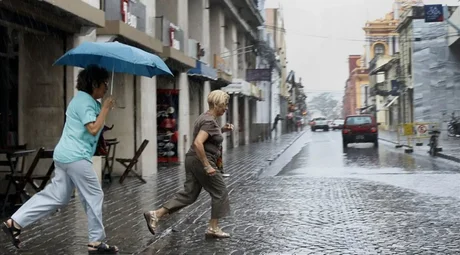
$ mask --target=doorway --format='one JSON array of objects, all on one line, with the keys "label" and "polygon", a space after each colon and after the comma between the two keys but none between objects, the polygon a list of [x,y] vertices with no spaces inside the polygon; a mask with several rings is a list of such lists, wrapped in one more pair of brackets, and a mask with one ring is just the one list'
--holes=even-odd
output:
[{"label": "doorway", "polygon": [[19,66],[18,53],[19,45],[18,41],[19,34],[17,30],[0,25],[0,148],[4,148],[18,145],[18,72]]}]

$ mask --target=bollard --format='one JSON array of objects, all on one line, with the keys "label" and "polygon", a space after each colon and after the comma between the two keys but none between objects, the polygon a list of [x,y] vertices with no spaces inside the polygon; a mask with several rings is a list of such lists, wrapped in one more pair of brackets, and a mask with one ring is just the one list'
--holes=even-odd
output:
[{"label": "bollard", "polygon": [[401,144],[400,135],[401,127],[402,126],[398,125],[397,130],[397,143],[395,147],[396,148],[402,148],[403,146]]},{"label": "bollard", "polygon": [[417,140],[418,142],[414,145],[419,146],[423,146],[423,142],[422,142],[420,137],[418,136],[417,135]]},{"label": "bollard", "polygon": [[409,136],[407,136],[408,148],[405,149],[405,153],[413,153],[413,148],[411,144],[411,137]]}]

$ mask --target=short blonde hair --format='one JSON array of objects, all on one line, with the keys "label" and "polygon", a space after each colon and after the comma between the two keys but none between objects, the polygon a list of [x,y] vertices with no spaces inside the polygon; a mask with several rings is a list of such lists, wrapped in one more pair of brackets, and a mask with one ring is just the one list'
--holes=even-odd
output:
[{"label": "short blonde hair", "polygon": [[227,105],[228,105],[229,100],[230,96],[225,92],[221,90],[215,90],[211,92],[210,92],[207,98],[208,104],[210,109],[212,109],[216,107],[223,107]]}]

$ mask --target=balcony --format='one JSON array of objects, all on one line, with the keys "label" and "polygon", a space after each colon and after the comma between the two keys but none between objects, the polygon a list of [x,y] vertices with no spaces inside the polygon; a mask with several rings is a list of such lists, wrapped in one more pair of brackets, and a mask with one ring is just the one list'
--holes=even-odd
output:
[{"label": "balcony", "polygon": [[146,33],[146,7],[140,1],[134,2],[131,1],[127,2],[122,2],[119,0],[104,0],[104,8],[106,11],[106,16],[105,27],[98,29],[97,32],[98,36],[108,36],[110,41],[116,40],[137,46],[147,51],[157,53],[162,52],[163,48],[159,41]]},{"label": "balcony", "polygon": [[163,51],[162,56],[172,61],[172,69],[187,69],[194,68],[196,65],[195,59],[191,57],[193,50],[189,49],[186,50],[185,44],[188,43],[187,48],[190,48],[190,44],[193,44],[193,40],[185,40],[184,35],[183,29],[173,23],[163,16],[158,16],[160,17],[156,17],[156,30],[156,37],[162,42],[163,46]]},{"label": "balcony", "polygon": [[[210,0],[210,4],[222,6],[225,12],[229,14],[229,16],[233,18],[233,20],[237,21],[236,24],[249,34],[252,38],[252,39],[257,40],[257,36],[256,29],[259,26],[263,24],[263,22],[259,25],[250,20],[249,21],[242,15],[242,11],[244,8],[235,5],[235,1],[231,0]],[[247,1],[245,0],[238,0],[241,1]]]},{"label": "balcony", "polygon": [[262,16],[257,5],[257,0],[233,0],[234,4],[239,8],[239,12],[242,17],[253,25],[260,26],[264,24],[264,21]]},{"label": "balcony", "polygon": [[[13,1],[0,1],[0,7],[2,11],[2,19],[10,19],[19,20],[24,23],[24,26],[30,28],[40,30],[48,30],[53,27],[69,33],[79,33],[82,26],[93,27],[103,27],[105,24],[104,11],[101,10],[81,0],[75,0],[71,1],[65,0],[45,0],[37,1],[15,0]],[[49,25],[49,27],[43,28],[34,21],[38,21]]]}]

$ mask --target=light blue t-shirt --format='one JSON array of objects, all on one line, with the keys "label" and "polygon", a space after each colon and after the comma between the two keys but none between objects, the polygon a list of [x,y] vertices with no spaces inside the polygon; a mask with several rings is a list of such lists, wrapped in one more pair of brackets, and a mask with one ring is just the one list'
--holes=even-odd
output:
[{"label": "light blue t-shirt", "polygon": [[95,136],[89,133],[85,126],[87,124],[95,121],[101,110],[101,104],[86,92],[78,91],[75,97],[71,101],[66,112],[66,121],[61,138],[54,151],[54,160],[61,163],[71,163],[82,160],[87,160],[91,162],[97,146],[97,144],[101,131]]}]

